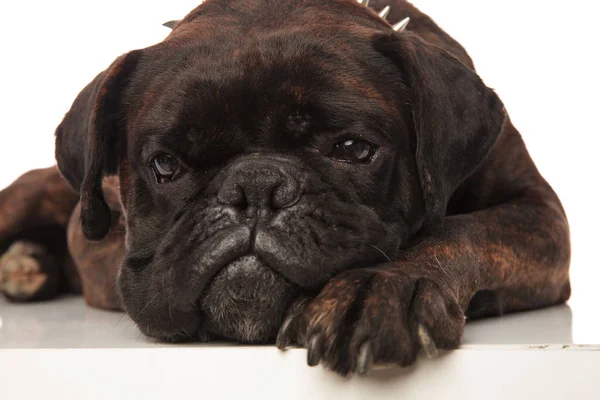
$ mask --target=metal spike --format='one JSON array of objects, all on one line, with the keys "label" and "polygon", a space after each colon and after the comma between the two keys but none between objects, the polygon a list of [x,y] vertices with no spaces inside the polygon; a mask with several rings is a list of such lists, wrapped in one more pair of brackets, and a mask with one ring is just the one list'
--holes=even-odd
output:
[{"label": "metal spike", "polygon": [[163,23],[165,24],[162,25],[171,29],[173,29],[176,24],[180,22],[180,20],[174,20]]},{"label": "metal spike", "polygon": [[357,0],[359,4],[361,4],[365,6],[366,7],[368,7],[369,1],[370,0]]},{"label": "metal spike", "polygon": [[390,6],[388,5],[379,13],[379,17],[382,17],[380,18],[385,19],[389,13],[390,11]]},{"label": "metal spike", "polygon": [[410,17],[408,17],[393,25],[393,30],[397,32],[401,32],[405,31],[410,21]]}]

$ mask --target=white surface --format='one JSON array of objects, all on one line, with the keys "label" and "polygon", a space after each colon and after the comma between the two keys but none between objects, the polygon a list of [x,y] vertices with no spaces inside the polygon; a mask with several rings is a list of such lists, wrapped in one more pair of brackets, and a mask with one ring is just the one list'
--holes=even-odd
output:
[{"label": "white surface", "polygon": [[346,399],[426,399],[430,398],[491,399],[523,398],[564,399],[596,399],[600,389],[600,346],[573,344],[571,333],[572,320],[569,306],[563,306],[467,323],[463,347],[456,351],[446,352],[432,360],[421,358],[414,368],[392,368],[375,370],[367,377],[342,378],[321,368],[309,368],[306,364],[306,350],[293,348],[282,353],[273,346],[249,346],[227,343],[177,345],[158,343],[141,335],[130,319],[121,313],[96,310],[86,306],[80,297],[66,297],[54,302],[20,305],[0,300],[0,394],[7,399],[37,398],[41,395],[62,399],[163,398],[212,397],[216,398],[307,399],[341,398]]},{"label": "white surface", "polygon": [[154,349],[116,349],[59,351],[55,350],[10,350],[1,352],[0,376],[8,378],[1,381],[4,399],[162,399],[312,399],[369,399],[428,399],[493,400],[498,399],[597,400],[600,389],[598,374],[600,363],[599,352],[570,350],[459,350],[432,360],[423,360],[414,368],[405,370],[395,369],[378,371],[366,378],[344,379],[320,369],[304,367],[305,353],[299,350],[281,353],[271,348],[246,347],[242,348]]},{"label": "white surface", "polygon": [[[560,195],[570,220],[573,246],[571,315],[565,307],[468,324],[464,348],[433,361],[421,360],[415,370],[384,372],[383,376],[346,382],[329,373],[305,367],[305,351],[296,349],[283,354],[269,347],[225,347],[221,345],[159,348],[139,335],[126,318],[117,323],[120,314],[104,313],[83,307],[80,300],[13,308],[0,302],[0,347],[79,347],[73,350],[30,349],[0,350],[0,399],[41,398],[223,398],[227,394],[245,398],[462,398],[598,399],[600,388],[599,352],[562,349],[568,343],[600,344],[600,262],[597,258],[600,190],[598,183],[600,130],[597,118],[600,107],[598,3],[586,0],[548,1],[417,0],[413,1],[467,48],[486,83],[498,91],[540,170]],[[160,23],[184,16],[199,0],[144,2],[137,0],[72,1],[66,0],[0,1],[2,60],[0,67],[0,187],[4,187],[26,170],[53,164],[53,131],[79,91],[120,53],[156,43],[169,32]],[[558,343],[546,349],[528,347],[532,344]],[[112,347],[96,351],[89,347]]]},{"label": "white surface", "polygon": [[[86,306],[82,298],[77,296],[69,296],[54,301],[28,304],[14,304],[0,298],[0,349],[21,348],[149,348],[165,347],[170,348],[184,347],[239,346],[229,343],[176,345],[158,342],[141,334],[130,318],[123,313],[99,310]],[[508,345],[517,348],[524,348],[534,345],[596,345],[600,350],[600,335],[589,342],[574,341],[572,335],[572,311],[566,304],[530,312],[511,314],[500,317],[468,322],[463,339],[463,348],[469,348],[475,346],[490,348]]]}]

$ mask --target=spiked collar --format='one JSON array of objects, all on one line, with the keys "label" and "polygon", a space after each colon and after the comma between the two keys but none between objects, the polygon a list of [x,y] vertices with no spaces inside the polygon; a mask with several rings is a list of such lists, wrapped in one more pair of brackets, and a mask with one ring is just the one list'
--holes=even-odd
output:
[{"label": "spiked collar", "polygon": [[[392,29],[397,32],[403,32],[407,26],[410,21],[410,17],[408,17],[392,25]],[[389,5],[386,6],[378,13],[379,17],[385,20],[391,9]],[[170,20],[172,21],[164,22],[163,26],[173,29],[181,20]],[[360,4],[368,8],[369,0],[355,0]]]}]

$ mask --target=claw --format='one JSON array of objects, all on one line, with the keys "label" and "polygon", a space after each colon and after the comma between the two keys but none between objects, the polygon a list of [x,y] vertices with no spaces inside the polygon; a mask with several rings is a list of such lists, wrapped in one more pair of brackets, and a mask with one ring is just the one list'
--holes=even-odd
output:
[{"label": "claw", "polygon": [[324,345],[324,339],[323,334],[317,333],[311,337],[308,344],[308,348],[307,361],[308,365],[312,367],[318,365],[323,355]]},{"label": "claw", "polygon": [[360,375],[366,375],[370,370],[373,364],[374,358],[372,344],[370,341],[366,341],[360,346],[358,354],[357,365],[356,372]]},{"label": "claw", "polygon": [[305,346],[306,342],[306,339],[304,330],[300,331],[300,327],[303,327],[302,314],[304,308],[308,301],[307,296],[296,301],[290,308],[286,317],[278,332],[276,340],[276,346],[281,350],[285,350],[290,344],[294,343],[301,346]]},{"label": "claw", "polygon": [[435,358],[438,353],[437,348],[434,341],[428,333],[426,328],[420,323],[417,331],[421,347],[425,353],[428,358]]},{"label": "claw", "polygon": [[282,325],[278,333],[276,340],[276,347],[283,351],[291,344],[292,340],[290,333],[292,324],[297,316],[295,315],[289,315],[286,319]]}]

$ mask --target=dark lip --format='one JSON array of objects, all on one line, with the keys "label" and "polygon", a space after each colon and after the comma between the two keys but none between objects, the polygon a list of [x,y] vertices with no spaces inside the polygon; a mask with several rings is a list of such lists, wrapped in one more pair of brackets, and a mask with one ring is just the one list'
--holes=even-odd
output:
[{"label": "dark lip", "polygon": [[201,244],[194,252],[196,256],[193,262],[193,273],[174,270],[174,287],[180,288],[179,296],[173,296],[174,306],[183,310],[189,309],[191,304],[197,304],[214,278],[230,264],[244,256],[255,255],[264,265],[291,285],[306,290],[316,290],[326,281],[330,278],[329,273],[310,262],[307,257],[297,253],[290,244],[283,240],[279,239],[269,232],[268,226],[258,221],[251,225],[239,224],[222,229]]},{"label": "dark lip", "polygon": [[304,289],[310,290],[314,290],[320,287],[321,283],[329,279],[329,274],[316,266],[311,266],[308,262],[308,258],[304,258],[290,247],[288,243],[278,239],[271,234],[263,226],[258,226],[255,231],[254,239],[251,243],[252,249],[252,253],[256,255],[273,271],[281,276],[288,281]]},{"label": "dark lip", "polygon": [[201,296],[205,289],[216,274],[229,264],[239,258],[251,252],[251,245],[252,229],[245,225],[238,225],[226,228],[218,232],[206,241],[194,252],[199,255],[194,263],[194,272],[191,273],[179,274],[178,279],[183,281],[177,283],[177,287],[186,288],[186,293],[182,296],[174,296],[182,300],[182,304],[174,304],[179,308],[184,309],[189,308],[190,303],[183,299],[197,299]]}]

